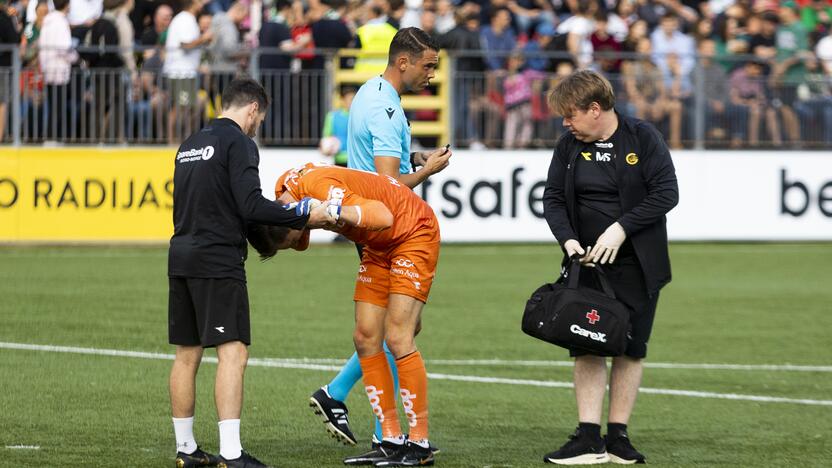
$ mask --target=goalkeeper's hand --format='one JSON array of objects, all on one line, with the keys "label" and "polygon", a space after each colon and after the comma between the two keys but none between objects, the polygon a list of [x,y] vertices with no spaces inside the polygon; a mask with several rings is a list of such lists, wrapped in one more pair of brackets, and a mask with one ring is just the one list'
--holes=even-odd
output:
[{"label": "goalkeeper's hand", "polygon": [[284,204],[284,208],[289,209],[294,209],[297,216],[309,216],[313,209],[320,205],[321,205],[322,201],[318,200],[311,197],[304,197],[302,200],[285,205]]}]

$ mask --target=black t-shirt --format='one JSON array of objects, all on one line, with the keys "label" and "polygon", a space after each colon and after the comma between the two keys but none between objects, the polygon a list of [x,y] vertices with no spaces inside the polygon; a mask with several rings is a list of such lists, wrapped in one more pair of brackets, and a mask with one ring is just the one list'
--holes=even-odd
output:
[{"label": "black t-shirt", "polygon": [[288,210],[262,196],[258,167],[259,155],[256,144],[231,119],[218,119],[190,137],[180,146],[175,159],[173,206],[174,234],[170,240],[168,271],[169,277],[222,278],[245,279],[244,263],[247,255],[246,232],[247,223],[285,226],[299,229],[305,226],[309,216],[297,216],[293,209]]},{"label": "black t-shirt", "polygon": [[[616,177],[616,165],[622,163],[618,159],[613,142],[615,135],[608,140],[584,144],[575,163],[575,183],[576,207],[579,241],[583,247],[594,246],[598,238],[609,226],[617,221],[622,215],[619,189]],[[619,251],[617,258],[630,256],[634,253],[628,238]]]},{"label": "black t-shirt", "polygon": [[[286,24],[275,22],[265,22],[261,27],[259,34],[259,43],[261,47],[268,48],[278,48],[283,41],[292,39],[291,31]],[[291,54],[275,53],[265,53],[260,56],[259,63],[260,69],[279,70],[289,70],[292,58]]]}]

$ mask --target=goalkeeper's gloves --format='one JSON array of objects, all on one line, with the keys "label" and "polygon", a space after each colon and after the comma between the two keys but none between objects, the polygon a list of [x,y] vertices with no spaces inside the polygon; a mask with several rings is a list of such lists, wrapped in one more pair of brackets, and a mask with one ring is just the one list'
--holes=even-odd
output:
[{"label": "goalkeeper's gloves", "polygon": [[294,209],[297,216],[307,216],[310,214],[311,210],[320,205],[322,201],[309,197],[305,197],[298,202],[294,202],[283,206],[284,208],[289,209]]},{"label": "goalkeeper's gloves", "polygon": [[342,199],[339,198],[327,200],[328,205],[327,210],[328,214],[332,217],[333,221],[338,221],[340,217],[342,205]]}]

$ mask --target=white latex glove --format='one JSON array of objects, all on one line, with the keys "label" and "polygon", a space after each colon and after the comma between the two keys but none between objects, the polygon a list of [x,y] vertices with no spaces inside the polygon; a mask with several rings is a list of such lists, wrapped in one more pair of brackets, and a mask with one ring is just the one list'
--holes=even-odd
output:
[{"label": "white latex glove", "polygon": [[613,263],[621,246],[626,238],[626,234],[622,226],[617,221],[606,229],[599,237],[595,245],[590,252],[588,256],[591,262],[603,264],[608,263]]},{"label": "white latex glove", "polygon": [[584,265],[591,267],[594,267],[594,264],[589,262],[589,255],[590,249],[589,245],[585,250],[580,244],[578,240],[572,239],[568,239],[564,244],[564,249],[566,250],[567,256],[571,258],[574,254],[580,255],[580,262]]}]

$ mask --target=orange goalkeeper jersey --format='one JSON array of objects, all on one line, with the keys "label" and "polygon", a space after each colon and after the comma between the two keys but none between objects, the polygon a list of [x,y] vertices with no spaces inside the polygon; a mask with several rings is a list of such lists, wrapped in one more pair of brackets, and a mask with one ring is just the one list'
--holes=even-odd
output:
[{"label": "orange goalkeeper jersey", "polygon": [[[358,226],[345,226],[338,231],[352,241],[377,249],[382,250],[405,241],[420,229],[438,229],[438,223],[431,207],[419,197],[409,188],[390,176],[340,167],[308,163],[302,167],[288,171],[281,176],[276,183],[275,191],[277,198],[287,189],[297,201],[307,196],[321,200],[342,199],[342,206],[355,206],[360,209],[361,217]],[[382,230],[373,222],[379,218],[379,210],[384,211],[382,205],[392,213],[394,221],[392,227]]]}]

